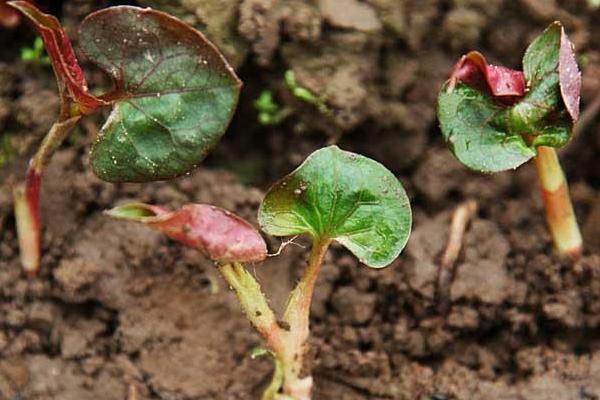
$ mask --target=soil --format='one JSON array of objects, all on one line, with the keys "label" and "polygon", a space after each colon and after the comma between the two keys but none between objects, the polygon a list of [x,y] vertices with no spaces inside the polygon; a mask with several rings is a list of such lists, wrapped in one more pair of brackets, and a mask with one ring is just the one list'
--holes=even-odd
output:
[{"label": "soil", "polygon": [[[133,386],[140,400],[256,399],[272,374],[268,359],[251,360],[249,351],[261,343],[212,264],[200,255],[142,227],[108,219],[101,212],[121,202],[136,200],[175,207],[188,202],[210,203],[233,210],[253,222],[267,184],[288,172],[313,150],[331,142],[381,161],[398,175],[412,199],[414,230],[406,250],[393,265],[382,270],[369,270],[338,245],[331,248],[319,280],[312,310],[312,338],[316,399],[425,399],[582,400],[600,399],[600,151],[600,129],[593,122],[561,155],[587,245],[583,258],[574,264],[553,254],[532,164],[490,177],[469,172],[456,161],[442,143],[435,119],[435,98],[454,61],[466,50],[476,48],[494,60],[517,68],[524,47],[552,19],[562,19],[583,60],[583,107],[592,102],[600,89],[600,26],[593,23],[600,15],[583,1],[501,0],[317,0],[142,1],[138,4],[162,7],[206,32],[230,57],[245,83],[241,104],[227,136],[204,165],[187,176],[167,182],[113,185],[99,181],[87,166],[87,152],[103,117],[87,118],[49,165],[43,186],[44,252],[40,276],[26,279],[19,266],[10,186],[23,175],[28,157],[53,120],[58,105],[51,69],[20,62],[18,49],[34,42],[29,26],[0,31],[0,339],[0,400],[124,400]],[[435,291],[438,260],[446,243],[452,211],[465,199],[476,199],[479,211],[467,230],[451,288],[449,312],[440,314]],[[307,260],[307,249],[288,245],[281,256],[251,267],[279,310]],[[294,113],[278,126],[260,126],[252,102],[263,89],[273,90],[278,101]],[[87,12],[115,3],[106,1],[37,2],[60,16],[71,32]],[[291,68],[300,84],[318,95],[326,109],[304,103],[289,93],[282,76]],[[92,69],[88,77],[93,87],[106,85],[106,80]],[[269,239],[272,253],[281,241]]]}]

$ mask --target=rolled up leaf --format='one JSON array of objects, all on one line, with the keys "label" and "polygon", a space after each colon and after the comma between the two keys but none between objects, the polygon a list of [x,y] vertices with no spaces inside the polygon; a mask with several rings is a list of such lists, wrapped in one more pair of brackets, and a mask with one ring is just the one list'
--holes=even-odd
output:
[{"label": "rolled up leaf", "polygon": [[44,44],[52,63],[62,96],[67,96],[76,103],[83,114],[90,114],[98,108],[108,104],[108,103],[90,94],[88,91],[87,83],[83,71],[79,65],[70,41],[57,18],[51,15],[43,13],[32,4],[26,1],[13,1],[6,3],[22,12],[33,24],[39,33],[43,40]]},{"label": "rolled up leaf", "polygon": [[188,204],[175,211],[170,211],[162,207],[139,203],[134,203],[110,209],[107,214],[115,218],[139,222],[151,228],[159,231],[171,238],[200,251],[212,260],[222,264],[236,262],[258,262],[264,260],[267,254],[266,244],[261,236],[252,225],[240,217],[224,209],[210,205],[202,204]]},{"label": "rolled up leaf", "polygon": [[515,70],[502,66],[497,66],[489,64],[483,55],[476,51],[471,51],[462,57],[455,66],[451,75],[450,80],[456,82],[462,82],[482,90],[487,89],[493,97],[522,97],[525,92],[525,81],[523,72]]}]

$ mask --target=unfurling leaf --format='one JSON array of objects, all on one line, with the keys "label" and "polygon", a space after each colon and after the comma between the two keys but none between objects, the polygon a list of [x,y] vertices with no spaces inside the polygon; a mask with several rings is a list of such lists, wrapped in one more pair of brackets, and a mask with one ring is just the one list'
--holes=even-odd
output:
[{"label": "unfurling leaf", "polygon": [[398,179],[382,165],[366,157],[342,150],[334,145],[314,152],[294,171],[273,186],[266,195],[259,211],[259,223],[264,231],[275,236],[288,236],[306,233],[318,240],[333,239],[345,246],[365,264],[371,267],[384,267],[393,261],[405,246],[411,227],[411,212],[408,198]]},{"label": "unfurling leaf", "polygon": [[[561,24],[554,21],[528,48],[523,59],[523,73],[506,69],[502,69],[498,77],[494,78],[491,68],[479,53],[472,52],[462,58],[455,68],[450,79],[443,87],[438,98],[438,116],[443,136],[456,157],[469,168],[484,172],[495,172],[518,167],[536,155],[537,146],[562,147],[570,138],[573,126],[579,116],[579,102],[581,83],[581,75],[577,66],[572,46]],[[518,79],[525,78],[526,90],[521,93]]]},{"label": "unfurling leaf", "polygon": [[89,114],[108,103],[90,94],[88,90],[84,74],[78,63],[70,41],[60,23],[54,16],[43,13],[28,1],[13,1],[6,3],[22,12],[33,24],[41,36],[53,66],[58,83],[61,97],[71,99],[83,114]]},{"label": "unfurling leaf", "polygon": [[82,22],[79,31],[81,47],[86,56],[112,77],[115,83],[115,90],[102,98],[113,102],[113,109],[92,149],[91,161],[94,172],[103,180],[115,182],[129,181],[140,182],[172,178],[192,170],[219,140],[226,130],[237,104],[241,83],[219,51],[199,32],[175,18],[159,11],[126,6],[119,6],[101,10],[90,15]]},{"label": "unfurling leaf", "polygon": [[267,254],[266,245],[262,237],[248,222],[226,210],[214,206],[202,204],[189,204],[175,211],[170,211],[161,207],[140,203],[132,203],[109,210],[107,214],[115,218],[139,222],[151,228],[159,231],[171,238],[200,251],[209,258],[220,263],[243,262],[258,262],[264,260]]},{"label": "unfurling leaf", "polygon": [[523,72],[510,69],[510,68],[488,64],[484,56],[480,52],[472,51],[463,56],[455,66],[450,78],[450,82],[463,82],[480,90],[487,90],[492,96],[499,97],[520,97],[524,95],[525,91],[525,82]]},{"label": "unfurling leaf", "polygon": [[559,60],[559,76],[561,95],[568,111],[574,121],[579,120],[580,108],[580,96],[582,79],[580,71],[578,67],[573,47],[562,27],[561,28],[561,36]]}]

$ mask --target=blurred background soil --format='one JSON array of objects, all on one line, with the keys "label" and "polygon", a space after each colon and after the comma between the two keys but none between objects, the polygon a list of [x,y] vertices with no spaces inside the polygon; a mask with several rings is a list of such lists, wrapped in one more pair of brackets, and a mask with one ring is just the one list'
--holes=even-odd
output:
[{"label": "blurred background soil", "polygon": [[[249,351],[261,343],[212,265],[196,253],[144,228],[107,219],[101,211],[131,199],[175,207],[190,201],[211,203],[228,208],[255,222],[257,208],[269,182],[287,173],[314,150],[331,142],[376,159],[396,173],[411,196],[415,220],[409,246],[392,266],[382,270],[369,270],[338,245],[329,252],[312,308],[315,400],[424,399],[600,400],[600,128],[593,119],[560,154],[586,241],[586,255],[575,265],[554,256],[532,165],[488,177],[467,171],[443,145],[435,117],[435,99],[454,62],[467,50],[478,49],[494,62],[517,68],[526,45],[551,21],[561,19],[576,47],[583,72],[583,110],[600,96],[600,10],[585,0],[146,0],[130,3],[169,11],[206,33],[226,54],[245,84],[239,109],[223,142],[199,169],[172,182],[111,185],[98,180],[87,166],[88,151],[104,116],[86,119],[49,166],[43,188],[44,252],[42,273],[36,279],[24,279],[19,265],[10,186],[23,177],[27,159],[56,116],[58,102],[51,68],[21,62],[20,48],[32,45],[35,36],[27,24],[0,32],[0,400],[125,400],[131,386],[137,387],[139,400],[256,399],[271,375],[269,360],[250,360]],[[451,288],[449,313],[438,312],[434,288],[439,258],[447,240],[451,213],[466,199],[477,199],[479,210],[468,229]],[[307,249],[289,245],[281,256],[251,267],[279,309],[306,261]],[[59,16],[76,42],[76,25],[91,11],[123,2],[81,0],[55,1],[38,1],[42,8]],[[288,117],[274,125],[260,124],[253,102],[267,89]],[[284,79],[292,70],[298,84],[314,94],[316,105],[294,97]],[[95,91],[107,88],[107,79],[90,66],[87,77]],[[269,240],[273,252],[280,241]]]}]

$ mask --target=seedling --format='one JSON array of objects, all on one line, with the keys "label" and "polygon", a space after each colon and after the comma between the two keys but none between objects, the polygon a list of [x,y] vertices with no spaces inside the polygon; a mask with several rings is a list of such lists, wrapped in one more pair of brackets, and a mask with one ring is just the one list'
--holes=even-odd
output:
[{"label": "seedling", "polygon": [[274,236],[308,235],[312,240],[312,248],[308,263],[300,280],[290,295],[282,317],[277,319],[257,281],[242,263],[262,261],[266,256],[266,247],[262,238],[248,223],[224,210],[206,205],[188,205],[175,212],[169,212],[159,207],[136,203],[115,208],[107,213],[113,217],[141,222],[201,251],[215,261],[221,274],[235,292],[247,317],[262,336],[269,349],[255,349],[253,356],[272,355],[275,361],[275,371],[272,382],[263,394],[262,400],[282,399],[310,400],[313,383],[306,361],[309,332],[309,312],[316,281],[329,245],[335,240],[352,252],[365,265],[375,268],[385,267],[397,258],[407,241],[411,226],[411,212],[408,198],[400,182],[382,165],[368,158],[330,146],[313,153],[294,171],[275,184],[267,193],[259,209],[258,219],[263,231]]},{"label": "seedling", "polygon": [[582,254],[582,239],[570,199],[566,180],[554,148],[559,148],[565,145],[572,135],[574,123],[578,120],[581,80],[572,45],[560,23],[555,21],[527,48],[523,60],[523,72],[488,64],[484,56],[477,52],[471,52],[462,57],[455,67],[450,78],[442,88],[438,98],[438,116],[443,136],[454,155],[468,168],[487,173],[513,169],[534,157],[538,173],[549,226],[555,246],[560,253],[576,259]]},{"label": "seedling", "polygon": [[44,13],[26,1],[7,2],[29,18],[41,36],[53,66],[60,94],[60,111],[57,119],[30,163],[25,183],[14,188],[15,210],[22,262],[27,273],[36,273],[40,264],[40,208],[39,197],[42,174],[53,153],[82,118],[108,106],[113,107],[90,152],[90,160],[93,171],[101,179],[111,182],[142,182],[169,179],[194,169],[225,132],[237,104],[241,83],[222,55],[202,34],[170,15],[153,10],[127,6],[112,7],[90,14],[78,28],[82,53],[112,78],[115,87],[107,93],[97,97],[89,93],[85,78],[66,33],[56,18]]},{"label": "seedling", "polygon": [[[254,106],[258,113],[258,119],[261,124],[266,125],[278,125],[294,113],[294,109],[288,106],[280,106],[275,100],[273,94],[270,90],[264,90],[254,102]],[[284,79],[287,87],[295,98],[303,102],[313,105],[324,115],[331,115],[331,111],[327,105],[323,97],[315,95],[308,89],[298,84],[293,70],[287,70],[284,75]]]},{"label": "seedling", "polygon": [[331,111],[327,105],[323,97],[318,96],[313,93],[308,89],[302,86],[297,82],[295,74],[293,70],[287,70],[284,75],[285,82],[289,89],[296,98],[307,103],[314,105],[322,114],[327,115],[331,114]]},{"label": "seedling", "polygon": [[25,63],[29,63],[42,66],[51,65],[51,61],[49,57],[45,54],[43,41],[41,37],[36,37],[33,44],[31,48],[26,47],[21,49],[21,60],[25,62]]},{"label": "seedling", "polygon": [[278,125],[293,113],[293,109],[287,106],[283,107],[278,104],[275,100],[272,92],[264,89],[254,103],[254,107],[258,112],[258,119],[261,124],[266,125]]}]

